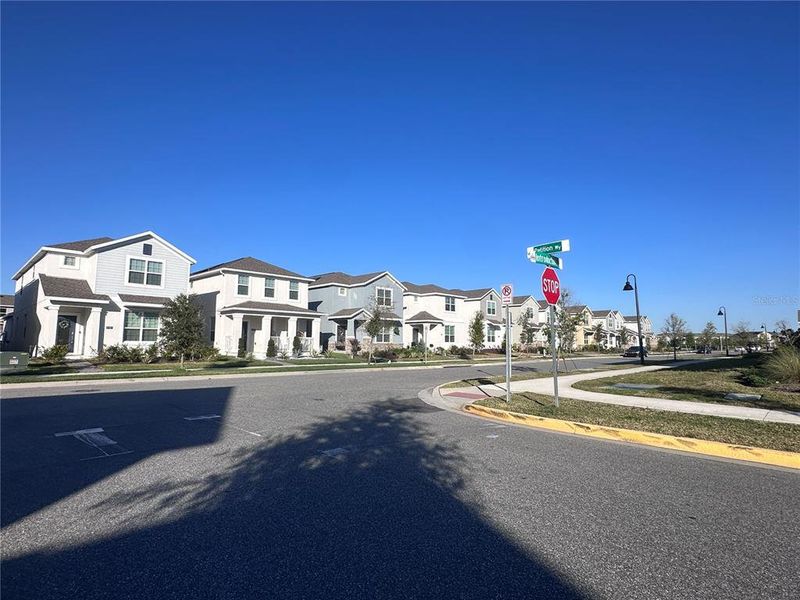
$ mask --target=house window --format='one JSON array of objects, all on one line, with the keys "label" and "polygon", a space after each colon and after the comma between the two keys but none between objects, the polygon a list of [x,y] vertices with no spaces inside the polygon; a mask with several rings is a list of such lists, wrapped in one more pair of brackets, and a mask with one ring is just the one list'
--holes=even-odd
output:
[{"label": "house window", "polygon": [[131,258],[129,261],[129,268],[127,281],[131,284],[154,286],[159,287],[162,285],[163,263],[159,261],[152,261],[141,259]]},{"label": "house window", "polygon": [[496,301],[492,300],[488,300],[487,303],[487,314],[490,315],[496,315]]},{"label": "house window", "polygon": [[455,325],[444,325],[444,343],[455,343]]},{"label": "house window", "polygon": [[238,275],[237,288],[237,295],[244,296],[249,295],[249,275]]},{"label": "house window", "polygon": [[147,256],[151,256],[152,254],[152,248],[153,250],[152,244],[143,244],[143,254]]},{"label": "house window", "polygon": [[63,265],[69,267],[76,267],[77,265],[77,258],[73,256],[64,256]]},{"label": "house window", "polygon": [[445,311],[451,312],[455,312],[455,298],[451,296],[446,296],[445,299]]},{"label": "house window", "polygon": [[289,288],[289,300],[299,300],[299,283],[296,281],[290,281]]},{"label": "house window", "polygon": [[158,334],[159,318],[159,313],[132,311],[128,311],[125,315],[123,340],[127,342],[155,342]]},{"label": "house window", "polygon": [[491,327],[487,327],[487,342],[492,343],[496,342],[495,341],[495,328]]},{"label": "house window", "polygon": [[265,288],[264,293],[265,297],[270,298],[275,298],[275,278],[265,278]]},{"label": "house window", "polygon": [[378,287],[376,290],[376,301],[378,306],[388,307],[392,306],[392,288],[382,288]]},{"label": "house window", "polygon": [[613,330],[614,328],[614,322],[613,318],[609,317],[607,320],[608,325],[608,329]]},{"label": "house window", "polygon": [[339,287],[338,290],[338,295],[341,296],[346,296],[347,294],[347,289],[344,287]]},{"label": "house window", "polygon": [[392,328],[383,327],[376,337],[376,342],[381,343],[391,343],[391,338]]}]

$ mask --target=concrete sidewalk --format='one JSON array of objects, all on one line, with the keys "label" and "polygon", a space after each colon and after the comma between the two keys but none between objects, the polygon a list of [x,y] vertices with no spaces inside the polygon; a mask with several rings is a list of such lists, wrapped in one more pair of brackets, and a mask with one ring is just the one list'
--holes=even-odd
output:
[{"label": "concrete sidewalk", "polygon": [[[592,392],[573,388],[573,384],[580,381],[659,370],[672,367],[660,365],[627,369],[559,376],[559,397],[585,401],[704,415],[781,423],[800,424],[800,412],[781,411],[731,405],[663,399],[640,396],[632,396],[607,393]],[[470,402],[486,396],[497,397],[504,397],[506,392],[505,383],[439,390],[440,395],[451,402],[466,401]],[[511,382],[511,393],[528,392],[552,396],[553,392],[553,378],[541,378]]]}]

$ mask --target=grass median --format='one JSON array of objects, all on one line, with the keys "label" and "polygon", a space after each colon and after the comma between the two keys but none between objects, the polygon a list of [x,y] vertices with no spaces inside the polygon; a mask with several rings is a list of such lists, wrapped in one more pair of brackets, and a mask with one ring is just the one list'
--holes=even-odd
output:
[{"label": "grass median", "polygon": [[796,452],[800,452],[800,425],[784,424],[680,413],[614,405],[561,398],[559,408],[554,407],[552,396],[527,393],[513,395],[510,404],[499,398],[487,398],[474,403],[478,405],[496,409],[594,425],[612,427],[748,446]]},{"label": "grass median", "polygon": [[[773,410],[800,411],[800,393],[778,386],[768,380],[763,372],[764,356],[745,356],[741,357],[708,361],[657,371],[631,374],[577,382],[572,387],[579,389],[596,392],[649,397],[696,402],[704,402],[753,407]],[[657,385],[661,387],[648,389],[625,389],[612,386],[619,383]],[[725,399],[728,393],[746,394],[760,396],[760,399]]]}]

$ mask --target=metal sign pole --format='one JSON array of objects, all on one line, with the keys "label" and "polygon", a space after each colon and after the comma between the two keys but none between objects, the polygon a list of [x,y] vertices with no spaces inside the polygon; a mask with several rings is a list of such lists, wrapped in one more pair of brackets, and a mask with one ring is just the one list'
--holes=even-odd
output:
[{"label": "metal sign pole", "polygon": [[559,407],[558,384],[558,369],[556,347],[556,310],[555,305],[551,305],[551,349],[553,365],[554,398],[555,407]]},{"label": "metal sign pole", "polygon": [[511,317],[510,306],[506,304],[506,373],[506,402],[510,404],[511,394],[510,386],[511,384]]}]

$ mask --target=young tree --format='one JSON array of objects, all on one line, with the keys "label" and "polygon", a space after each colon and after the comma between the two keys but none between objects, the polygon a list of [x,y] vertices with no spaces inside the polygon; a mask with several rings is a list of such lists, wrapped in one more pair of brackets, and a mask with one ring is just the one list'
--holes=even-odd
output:
[{"label": "young tree", "polygon": [[666,340],[668,340],[673,349],[674,360],[677,360],[677,346],[686,334],[686,321],[681,318],[674,313],[672,313],[665,321],[661,331]]},{"label": "young tree", "polygon": [[520,336],[521,343],[526,347],[527,351],[529,346],[534,342],[536,331],[536,325],[533,321],[533,314],[532,309],[526,309],[520,316],[517,322],[521,329]]},{"label": "young tree", "polygon": [[469,330],[469,337],[470,343],[473,349],[473,359],[477,350],[478,352],[483,348],[485,340],[485,335],[484,318],[482,312],[477,311],[470,323]]},{"label": "young tree", "polygon": [[373,302],[369,309],[370,317],[364,325],[364,328],[372,340],[369,345],[369,352],[368,363],[372,363],[375,341],[385,328],[391,327],[391,323],[388,319],[388,313],[383,306],[377,304],[377,302]]},{"label": "young tree", "polygon": [[750,330],[750,323],[746,321],[741,321],[734,325],[732,338],[733,338],[735,345],[745,347],[752,341],[752,338]]},{"label": "young tree", "polygon": [[598,324],[593,328],[592,332],[594,340],[599,350],[603,349],[605,346],[604,329],[602,324]]},{"label": "young tree", "polygon": [[629,331],[624,326],[619,333],[619,340],[620,346],[624,348],[628,344],[629,336]]},{"label": "young tree", "polygon": [[701,344],[705,347],[709,347],[713,345],[716,338],[717,332],[716,326],[710,321],[706,323],[706,324],[700,335],[699,339]]},{"label": "young tree", "polygon": [[690,332],[688,332],[685,337],[685,341],[687,348],[691,349],[696,347],[696,341],[694,333]]},{"label": "young tree", "polygon": [[200,347],[203,341],[203,324],[200,306],[195,302],[193,295],[180,294],[173,299],[168,300],[160,316],[161,324],[160,334],[162,345],[166,353],[180,356],[181,367],[184,363],[185,356],[194,354]]}]

